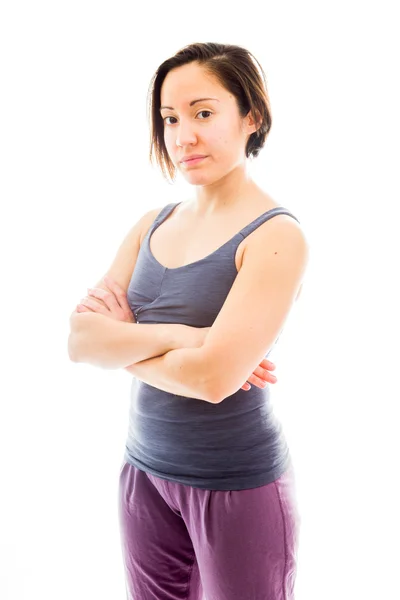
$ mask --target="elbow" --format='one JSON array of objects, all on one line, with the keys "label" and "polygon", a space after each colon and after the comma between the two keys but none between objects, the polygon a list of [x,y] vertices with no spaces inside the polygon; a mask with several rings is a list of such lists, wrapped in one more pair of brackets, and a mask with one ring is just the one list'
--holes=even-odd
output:
[{"label": "elbow", "polygon": [[214,352],[209,348],[203,345],[200,350],[201,352],[201,371],[203,374],[202,380],[203,396],[206,401],[213,404],[220,404],[229,394],[225,393],[227,386],[233,382],[227,382],[225,377],[223,377],[224,369],[216,358]]},{"label": "elbow", "polygon": [[232,379],[228,381],[220,375],[217,375],[209,389],[209,394],[210,402],[217,404],[221,403],[227,398],[235,393],[240,389],[240,385],[232,386]]},{"label": "elbow", "polygon": [[210,402],[214,404],[218,404],[222,402],[228,395],[222,393],[222,394],[214,389],[213,391],[212,389],[208,396]]},{"label": "elbow", "polygon": [[218,374],[215,373],[215,361],[208,349],[204,345],[200,348],[197,348],[195,352],[196,357],[196,362],[194,366],[194,373],[196,381],[196,385],[199,389],[199,395],[203,400],[212,404],[217,404],[221,401],[217,383]]},{"label": "elbow", "polygon": [[221,398],[219,394],[216,393],[215,389],[208,389],[206,394],[204,395],[206,400],[210,403],[214,404],[218,404],[221,402],[223,398]]},{"label": "elbow", "polygon": [[213,377],[208,380],[206,388],[206,392],[205,396],[207,399],[207,401],[213,404],[218,404],[223,401],[226,396],[221,388],[221,383],[219,374],[217,374],[216,377]]}]

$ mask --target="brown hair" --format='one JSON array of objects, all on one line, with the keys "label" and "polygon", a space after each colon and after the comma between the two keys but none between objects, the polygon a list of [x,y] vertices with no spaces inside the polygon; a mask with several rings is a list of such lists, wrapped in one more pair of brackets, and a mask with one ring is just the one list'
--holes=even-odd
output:
[{"label": "brown hair", "polygon": [[[184,47],[161,64],[153,76],[148,90],[148,107],[150,114],[150,148],[149,159],[152,164],[154,155],[164,177],[168,174],[172,181],[176,174],[176,168],[170,158],[164,140],[164,123],[160,114],[161,88],[163,81],[170,70],[195,61],[218,80],[224,88],[233,94],[237,101],[240,117],[245,117],[250,110],[255,123],[260,120],[257,113],[261,116],[262,122],[259,128],[249,136],[245,149],[246,157],[257,157],[271,128],[272,121],[269,96],[267,91],[266,76],[260,64],[250,52],[244,48],[236,45],[212,43],[194,43]],[[259,65],[260,73],[257,69],[255,62]]]}]

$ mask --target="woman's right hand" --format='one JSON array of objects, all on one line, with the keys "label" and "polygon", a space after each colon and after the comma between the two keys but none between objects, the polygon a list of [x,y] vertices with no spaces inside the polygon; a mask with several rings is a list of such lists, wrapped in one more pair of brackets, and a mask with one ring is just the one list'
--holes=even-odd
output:
[{"label": "woman's right hand", "polygon": [[273,384],[277,382],[276,376],[271,373],[276,367],[274,363],[268,359],[264,358],[253,372],[252,374],[241,388],[246,391],[247,391],[251,388],[250,383],[251,383],[261,388],[265,388],[265,382]]}]

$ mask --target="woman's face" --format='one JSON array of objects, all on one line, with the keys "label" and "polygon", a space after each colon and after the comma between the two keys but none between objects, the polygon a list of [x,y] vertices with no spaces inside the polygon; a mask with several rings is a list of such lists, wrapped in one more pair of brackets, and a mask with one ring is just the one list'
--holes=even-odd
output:
[{"label": "woman's face", "polygon": [[[164,139],[169,156],[176,167],[191,184],[198,185],[208,184],[221,178],[246,160],[245,148],[248,137],[256,129],[249,114],[244,120],[240,118],[235,97],[222,86],[198,64],[191,63],[170,71],[163,82],[161,90],[161,105],[160,114],[164,121]],[[183,156],[195,154],[206,155],[204,159],[196,163],[182,163]],[[193,101],[204,98],[213,98],[206,100],[202,100],[190,105]]]}]

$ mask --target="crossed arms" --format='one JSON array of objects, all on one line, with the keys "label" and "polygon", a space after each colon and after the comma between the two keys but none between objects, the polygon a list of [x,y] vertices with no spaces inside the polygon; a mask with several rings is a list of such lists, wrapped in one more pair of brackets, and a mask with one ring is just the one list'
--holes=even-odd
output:
[{"label": "crossed arms", "polygon": [[[118,336],[113,325],[92,321],[91,333],[87,338],[90,342],[91,349],[86,358],[84,351],[77,362],[93,362],[95,352],[97,363],[108,368],[132,367],[131,373],[147,383],[174,394],[192,397],[216,403],[236,392],[274,345],[299,294],[309,257],[309,246],[303,233],[294,220],[281,215],[269,222],[268,236],[260,235],[246,247],[241,268],[224,303],[202,345],[194,348],[177,347],[173,340],[163,338],[163,334],[169,336],[172,331],[164,328],[182,326],[120,323]],[[103,317],[95,314],[84,313],[75,317]]]},{"label": "crossed arms", "polygon": [[211,383],[203,351],[203,346],[195,342],[189,347],[182,347],[189,339],[187,326],[176,324],[140,324],[118,321],[96,313],[87,312],[83,313],[73,313],[70,320],[71,332],[69,343],[70,358],[75,362],[83,362],[108,369],[124,368],[133,375],[148,384],[173,394],[214,402],[213,397],[210,393]]}]

